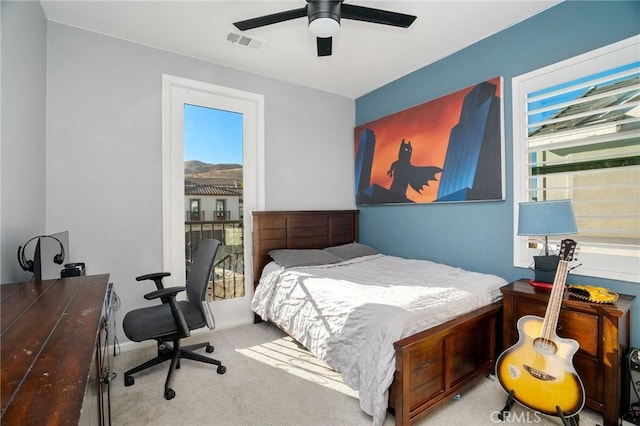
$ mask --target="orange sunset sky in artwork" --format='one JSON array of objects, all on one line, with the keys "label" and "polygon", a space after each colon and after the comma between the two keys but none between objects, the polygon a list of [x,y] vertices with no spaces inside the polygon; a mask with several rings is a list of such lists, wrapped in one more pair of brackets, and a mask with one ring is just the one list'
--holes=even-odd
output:
[{"label": "orange sunset sky in artwork", "polygon": [[[397,160],[400,146],[402,140],[410,141],[412,146],[412,154],[410,163],[414,166],[434,166],[443,168],[451,129],[458,123],[464,98],[476,85],[469,87],[436,99],[359,126],[355,128],[355,152],[357,152],[360,136],[365,129],[371,129],[374,133],[376,139],[370,184],[377,184],[384,188],[390,188],[393,178],[388,176],[387,173],[392,163]],[[437,197],[440,172],[436,176],[438,182],[432,181],[419,193],[409,186],[406,192],[407,198],[417,203],[425,203],[434,201]],[[488,81],[497,87],[496,96],[501,97],[501,77],[496,77]]]}]

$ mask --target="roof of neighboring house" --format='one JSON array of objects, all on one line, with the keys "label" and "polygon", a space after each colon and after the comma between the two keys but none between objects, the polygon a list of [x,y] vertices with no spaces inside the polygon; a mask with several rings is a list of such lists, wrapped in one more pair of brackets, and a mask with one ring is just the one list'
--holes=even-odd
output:
[{"label": "roof of neighboring house", "polygon": [[216,196],[241,196],[242,192],[239,188],[235,188],[221,187],[210,185],[199,185],[190,187],[185,186],[185,195],[201,195],[205,196],[209,195]]},{"label": "roof of neighboring house", "polygon": [[214,178],[190,177],[185,177],[185,185],[190,186],[205,185],[209,185],[225,187],[236,187],[241,186],[242,179],[227,178],[222,178],[218,177]]}]

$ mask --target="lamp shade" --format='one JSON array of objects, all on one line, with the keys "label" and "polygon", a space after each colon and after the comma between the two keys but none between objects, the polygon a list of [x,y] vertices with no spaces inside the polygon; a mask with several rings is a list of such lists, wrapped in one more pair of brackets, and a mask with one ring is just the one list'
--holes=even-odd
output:
[{"label": "lamp shade", "polygon": [[560,235],[576,234],[578,231],[572,207],[571,200],[554,200],[550,201],[528,202],[519,204],[518,235],[529,236],[537,236]]}]

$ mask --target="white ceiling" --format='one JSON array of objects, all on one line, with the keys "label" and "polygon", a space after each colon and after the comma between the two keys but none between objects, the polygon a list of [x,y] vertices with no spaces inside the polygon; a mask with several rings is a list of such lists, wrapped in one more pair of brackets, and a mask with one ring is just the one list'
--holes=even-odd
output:
[{"label": "white ceiling", "polygon": [[[69,1],[41,0],[47,19],[53,21],[250,72],[354,98],[359,97],[383,85],[526,19],[560,2],[556,0],[466,1],[376,1],[346,0],[347,3],[410,14],[418,17],[411,27],[406,29],[343,19],[339,34],[333,38],[333,55],[328,57],[316,57],[315,37],[308,34],[306,17],[242,32],[233,27],[232,22],[305,6],[305,0],[271,1],[221,1],[217,0],[199,1],[112,1],[81,0]],[[238,33],[264,41],[263,45],[257,49],[227,42],[228,32]]]}]

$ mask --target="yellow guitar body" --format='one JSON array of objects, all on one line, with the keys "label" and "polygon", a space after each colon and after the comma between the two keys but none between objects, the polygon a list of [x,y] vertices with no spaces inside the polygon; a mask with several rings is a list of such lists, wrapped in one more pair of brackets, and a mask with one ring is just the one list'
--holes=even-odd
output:
[{"label": "yellow guitar body", "polygon": [[544,319],[533,315],[528,315],[520,318],[517,324],[519,339],[517,343],[502,353],[496,363],[496,374],[503,388],[508,391],[514,391],[514,397],[517,401],[533,410],[549,415],[555,416],[559,415],[556,406],[558,406],[564,416],[569,417],[579,412],[583,407],[585,398],[583,385],[573,366],[572,359],[579,347],[576,341],[559,337],[555,334],[545,339],[540,337]]}]

